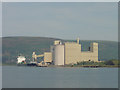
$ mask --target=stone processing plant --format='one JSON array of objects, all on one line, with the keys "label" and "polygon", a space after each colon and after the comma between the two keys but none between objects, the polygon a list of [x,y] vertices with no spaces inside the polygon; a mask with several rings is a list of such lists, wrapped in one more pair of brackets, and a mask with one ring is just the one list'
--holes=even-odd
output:
[{"label": "stone processing plant", "polygon": [[[63,65],[72,64],[76,64],[77,62],[90,61],[98,62],[98,43],[94,42],[90,44],[90,47],[88,51],[82,51],[81,49],[81,45],[78,37],[77,42],[66,42],[62,43],[61,40],[56,40],[54,41],[54,45],[50,47],[50,52],[44,52],[44,54],[40,55],[38,55],[38,57],[40,57],[44,56],[44,62],[47,63],[53,64],[56,65]],[[37,56],[35,53],[33,53],[33,57],[36,58],[37,58]]]}]

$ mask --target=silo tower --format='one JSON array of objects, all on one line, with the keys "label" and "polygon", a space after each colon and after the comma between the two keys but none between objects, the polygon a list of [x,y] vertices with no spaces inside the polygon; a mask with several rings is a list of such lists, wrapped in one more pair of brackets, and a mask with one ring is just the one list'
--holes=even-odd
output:
[{"label": "silo tower", "polygon": [[60,40],[56,40],[55,42],[54,40],[53,53],[52,51],[53,55],[53,61],[54,65],[64,65],[64,44],[63,46]]}]

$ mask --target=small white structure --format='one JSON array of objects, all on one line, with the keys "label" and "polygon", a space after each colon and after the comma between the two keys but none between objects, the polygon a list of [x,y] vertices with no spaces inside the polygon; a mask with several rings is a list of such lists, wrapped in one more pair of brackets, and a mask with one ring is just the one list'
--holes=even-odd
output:
[{"label": "small white structure", "polygon": [[17,60],[17,64],[24,62],[25,62],[26,59],[25,56],[18,56]]}]

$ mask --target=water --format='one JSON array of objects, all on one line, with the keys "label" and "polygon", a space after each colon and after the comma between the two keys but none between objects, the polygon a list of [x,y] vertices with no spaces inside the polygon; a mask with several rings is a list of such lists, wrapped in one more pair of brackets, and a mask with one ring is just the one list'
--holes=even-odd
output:
[{"label": "water", "polygon": [[118,86],[118,69],[116,68],[81,68],[68,68],[60,67],[56,68],[52,67],[27,67],[9,66],[3,66],[3,73],[2,77],[3,81],[2,82],[3,88],[117,88]]},{"label": "water", "polygon": [[0,66],[0,90],[2,89],[2,66]]}]

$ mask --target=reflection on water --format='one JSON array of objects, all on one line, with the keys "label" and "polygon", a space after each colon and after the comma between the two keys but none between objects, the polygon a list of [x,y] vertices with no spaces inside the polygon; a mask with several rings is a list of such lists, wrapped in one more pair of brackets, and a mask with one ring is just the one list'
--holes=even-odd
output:
[{"label": "reflection on water", "polygon": [[116,68],[95,68],[97,69],[91,68],[66,68],[58,67],[60,68],[46,67],[26,67],[8,66],[4,66],[3,69],[3,88],[38,88],[117,88],[118,86],[118,69]]}]

